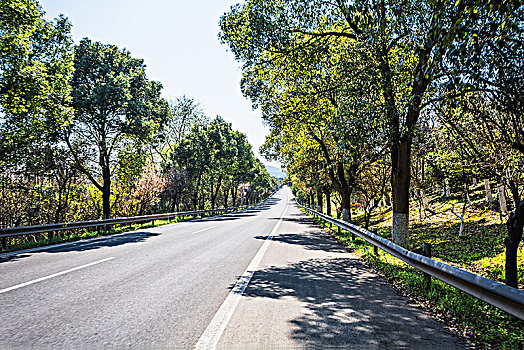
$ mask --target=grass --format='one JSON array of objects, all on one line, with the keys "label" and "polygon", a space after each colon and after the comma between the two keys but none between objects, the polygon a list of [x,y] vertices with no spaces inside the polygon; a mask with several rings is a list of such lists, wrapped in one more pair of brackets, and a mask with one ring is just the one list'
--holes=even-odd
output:
[{"label": "grass", "polygon": [[[380,250],[376,256],[373,252],[373,247],[361,239],[352,240],[350,234],[342,229],[340,235],[336,229],[332,230],[321,220],[314,218],[352,251],[358,255],[397,288],[400,293],[413,300],[437,319],[443,322],[456,334],[473,348],[497,348],[524,349],[524,322],[502,311],[436,279],[432,279],[431,289],[427,289],[422,273],[400,260]],[[466,216],[465,234],[458,238],[460,220],[451,213],[451,207],[457,208],[462,203],[457,199],[445,201],[440,198],[431,198],[430,207],[431,213],[421,219],[416,205],[410,214],[410,238],[413,249],[421,247],[423,243],[431,243],[433,255],[436,259],[494,280],[503,282],[505,257],[504,250],[505,224],[501,223],[500,214],[482,206],[483,196],[477,194]],[[373,215],[369,229],[377,228],[379,234],[386,238],[391,238],[392,212]],[[524,245],[520,246],[519,253],[519,287],[523,290],[524,276]],[[356,224],[363,224],[363,214],[358,212],[354,218]]]},{"label": "grass", "polygon": [[[462,208],[463,202],[456,199],[445,201],[438,197],[430,197],[430,207],[421,220],[416,203],[412,203],[410,215],[410,240],[412,249],[420,248],[424,243],[431,243],[433,258],[461,268],[499,282],[504,282],[505,265],[505,251],[504,240],[506,236],[505,216],[502,221],[499,213],[492,210],[484,204],[484,198],[477,193],[472,196],[472,205],[466,212],[464,233],[462,237],[458,236],[460,224],[460,220],[451,213],[452,207],[456,208],[455,212]],[[381,236],[391,239],[392,211],[381,214],[377,213],[371,218],[370,229],[376,228]],[[518,272],[519,289],[524,289],[524,242],[521,243],[518,253],[519,267]],[[363,225],[363,213],[357,213],[355,220],[356,225]]]}]

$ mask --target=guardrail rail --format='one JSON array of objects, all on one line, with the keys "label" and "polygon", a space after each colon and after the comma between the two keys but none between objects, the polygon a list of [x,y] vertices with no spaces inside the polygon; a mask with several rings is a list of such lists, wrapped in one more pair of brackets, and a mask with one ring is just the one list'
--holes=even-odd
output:
[{"label": "guardrail rail", "polygon": [[297,205],[304,209],[310,213],[347,231],[358,236],[366,241],[403,261],[419,270],[483,301],[509,313],[524,321],[524,292],[500,283],[469,272],[408,250],[380,236],[360,227],[324,214],[300,204],[297,200]]},{"label": "guardrail rail", "polygon": [[6,239],[12,237],[63,231],[78,229],[97,228],[114,225],[125,224],[140,222],[150,222],[156,220],[161,220],[184,216],[193,216],[209,214],[221,214],[255,207],[263,203],[273,196],[274,191],[264,200],[254,205],[250,206],[246,205],[227,208],[212,209],[206,210],[168,213],[129,217],[74,222],[62,223],[58,223],[42,225],[24,226],[0,229],[0,239],[3,250],[6,246]]}]

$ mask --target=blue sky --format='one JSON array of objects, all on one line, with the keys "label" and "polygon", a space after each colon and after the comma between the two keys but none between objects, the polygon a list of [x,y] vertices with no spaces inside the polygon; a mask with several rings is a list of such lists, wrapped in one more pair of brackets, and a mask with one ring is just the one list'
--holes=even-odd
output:
[{"label": "blue sky", "polygon": [[[219,31],[218,22],[221,15],[229,10],[238,0],[195,0],[191,1],[173,0],[39,0],[40,4],[49,18],[54,18],[63,13],[73,24],[72,34],[76,43],[84,37],[125,48],[135,57],[145,59],[149,78],[161,82],[164,87],[163,96],[168,99],[173,99],[184,94],[194,98],[201,103],[209,116],[221,115],[225,120],[232,123],[234,128],[246,134],[256,154],[268,131],[262,124],[260,111],[252,111],[250,101],[244,98],[240,92],[239,83],[241,77],[240,64],[234,60],[232,53],[227,51],[227,47],[220,44],[217,36]],[[262,158],[266,164],[277,165]]]}]

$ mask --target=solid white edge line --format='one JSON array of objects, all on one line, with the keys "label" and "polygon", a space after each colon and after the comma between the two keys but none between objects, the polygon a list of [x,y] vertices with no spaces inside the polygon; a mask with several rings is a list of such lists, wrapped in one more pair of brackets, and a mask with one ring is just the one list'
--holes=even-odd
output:
[{"label": "solid white edge line", "polygon": [[215,349],[240,300],[241,297],[248,285],[267,249],[271,240],[276,233],[288,209],[288,203],[286,203],[286,207],[279,220],[275,225],[270,234],[259,249],[257,253],[235,285],[228,295],[223,303],[199,339],[195,346],[195,349]]},{"label": "solid white edge line", "polygon": [[110,257],[105,259],[104,259],[87,264],[70,269],[57,273],[43,277],[33,280],[20,284],[7,288],[0,290],[0,294],[7,292],[27,286],[36,283],[52,278],[88,267],[104,262],[115,259],[114,257]]},{"label": "solid white edge line", "polygon": [[211,229],[217,227],[216,224],[215,226],[210,227],[197,231],[191,233],[194,234],[206,231]]}]

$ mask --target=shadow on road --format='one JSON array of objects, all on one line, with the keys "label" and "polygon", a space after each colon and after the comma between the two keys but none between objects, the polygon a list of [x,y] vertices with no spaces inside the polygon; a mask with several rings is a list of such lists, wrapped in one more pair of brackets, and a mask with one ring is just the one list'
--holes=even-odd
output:
[{"label": "shadow on road", "polygon": [[[317,230],[310,230],[300,233],[279,234],[273,237],[273,241],[276,241],[288,244],[299,245],[303,246],[307,249],[312,250],[319,250],[329,252],[348,253],[347,249],[335,240],[324,233]],[[266,240],[268,236],[256,236],[255,239]]]},{"label": "shadow on road", "polygon": [[[152,237],[161,235],[159,233],[142,231],[138,231],[136,232],[130,232],[122,235],[108,236],[104,236],[99,240],[91,242],[87,242],[81,240],[73,242],[69,245],[56,247],[50,246],[47,248],[40,250],[40,252],[54,253],[73,252],[71,251],[78,252],[102,248],[103,247],[112,247],[126,244],[143,242]],[[15,261],[30,256],[32,253],[21,254],[3,258],[0,257],[0,263],[10,261]]]},{"label": "shadow on road", "polygon": [[228,221],[235,220],[246,217],[250,217],[254,216],[263,211],[269,210],[281,200],[280,198],[270,198],[265,202],[257,206],[234,213],[225,214],[220,216],[214,217],[210,217],[205,220],[209,221]]},{"label": "shadow on road", "polygon": [[[348,249],[342,245],[332,237],[325,233],[319,225],[312,219],[301,213],[291,214],[281,220],[285,222],[291,222],[303,225],[300,232],[294,233],[285,233],[276,235],[273,240],[289,244],[300,245],[310,250],[320,250],[328,252],[348,252]],[[269,236],[257,236],[254,238],[264,240]],[[272,220],[280,220],[280,218],[269,218]]]},{"label": "shadow on road", "polygon": [[[300,213],[293,214],[289,214],[288,216],[283,218],[282,221],[287,222],[291,222],[308,225],[311,225],[319,227],[316,221],[311,218],[300,212]],[[280,220],[280,218],[274,217],[271,218],[271,220]]]},{"label": "shadow on road", "polygon": [[47,252],[53,253],[57,253],[75,251],[86,251],[106,247],[111,247],[123,245],[133,243],[138,243],[143,242],[152,237],[158,236],[161,234],[154,232],[138,231],[119,236],[112,237],[110,236],[106,239],[98,241],[86,243],[80,243],[77,245],[61,247],[54,248],[50,248]]},{"label": "shadow on road", "polygon": [[291,337],[302,345],[323,347],[330,346],[352,346],[378,348],[402,347],[429,348],[454,348],[458,340],[445,331],[441,325],[426,315],[409,306],[395,294],[391,286],[375,275],[369,273],[360,261],[350,258],[333,258],[329,259],[313,259],[282,267],[269,268],[256,272],[245,291],[244,296],[255,298],[271,298],[280,299],[286,297],[298,298],[305,309],[301,316],[290,321],[292,331]]}]

